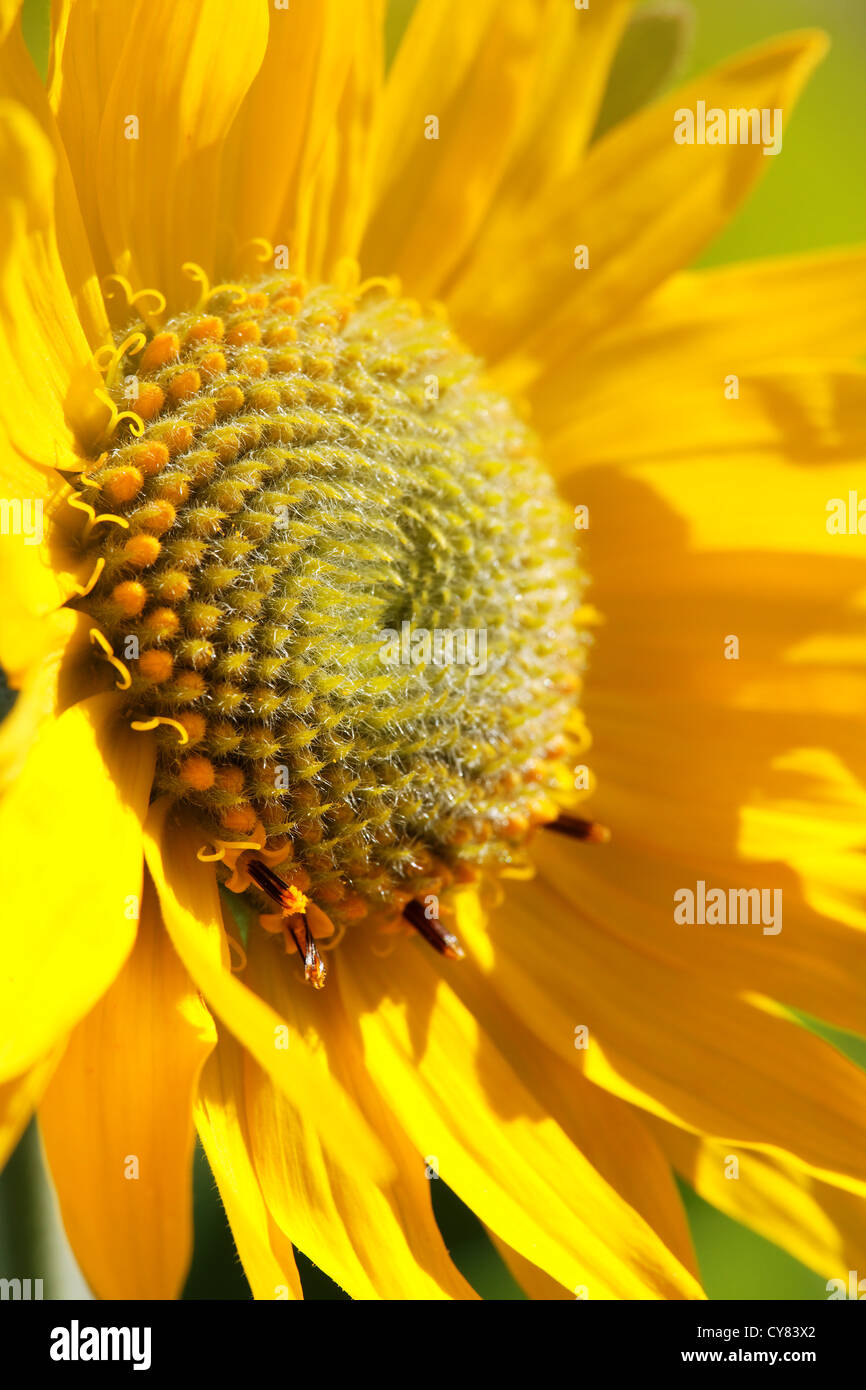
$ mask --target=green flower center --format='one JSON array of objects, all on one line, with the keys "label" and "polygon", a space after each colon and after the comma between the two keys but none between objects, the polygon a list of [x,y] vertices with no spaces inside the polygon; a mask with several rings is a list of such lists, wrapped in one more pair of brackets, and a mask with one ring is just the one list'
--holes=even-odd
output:
[{"label": "green flower center", "polygon": [[129,672],[128,713],[134,722],[161,719],[156,789],[196,808],[206,832],[219,841],[266,841],[268,863],[342,925],[371,911],[384,921],[412,899],[481,870],[520,864],[532,826],[556,815],[552,801],[573,758],[568,732],[585,640],[575,625],[581,585],[568,517],[538,456],[535,438],[507,400],[484,384],[479,364],[458,343],[447,323],[377,285],[351,294],[276,277],[211,299],[208,312],[182,315],[131,343],[112,388],[117,404],[140,415],[144,433],[125,437],[90,467],[84,500],[122,523],[99,522],[88,545],[106,564],[84,604]]}]

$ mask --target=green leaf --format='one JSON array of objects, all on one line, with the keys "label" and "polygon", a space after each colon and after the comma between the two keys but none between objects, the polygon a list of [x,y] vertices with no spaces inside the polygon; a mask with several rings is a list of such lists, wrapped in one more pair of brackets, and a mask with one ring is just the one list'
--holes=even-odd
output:
[{"label": "green leaf", "polygon": [[687,58],[694,30],[694,13],[686,0],[658,0],[635,13],[626,29],[614,61],[593,136],[594,141],[647,104],[677,77]]}]

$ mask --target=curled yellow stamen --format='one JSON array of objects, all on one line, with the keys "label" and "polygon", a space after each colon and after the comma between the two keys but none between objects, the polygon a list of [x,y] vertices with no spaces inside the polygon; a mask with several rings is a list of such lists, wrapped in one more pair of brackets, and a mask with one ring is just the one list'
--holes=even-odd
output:
[{"label": "curled yellow stamen", "polygon": [[90,641],[95,642],[101,647],[108,660],[121,676],[121,680],[115,683],[117,690],[128,690],[132,683],[128,668],[116,657],[110,644],[102,633],[94,627],[90,631]]},{"label": "curled yellow stamen", "polygon": [[189,743],[189,736],[185,727],[178,721],[168,717],[155,716],[146,721],[132,721],[130,726],[134,731],[145,732],[154,730],[160,725],[168,725],[176,729],[179,735],[179,742],[181,746]]},{"label": "curled yellow stamen", "polygon": [[95,509],[89,504],[82,500],[82,493],[74,492],[68,496],[67,501],[70,506],[86,513],[88,517],[88,525],[92,525],[96,515]]},{"label": "curled yellow stamen", "polygon": [[233,963],[231,966],[232,973],[238,973],[243,971],[247,965],[247,956],[241,943],[228,933],[226,933],[226,939],[230,948],[237,952],[237,964]]},{"label": "curled yellow stamen", "polygon": [[101,283],[106,297],[111,299],[117,297],[118,288],[125,298],[127,307],[131,307],[134,293],[130,281],[126,278],[119,274],[113,273],[104,277]]},{"label": "curled yellow stamen", "polygon": [[248,241],[240,248],[239,257],[243,257],[244,253],[248,250],[253,251],[258,249],[261,253],[256,255],[254,259],[263,264],[274,259],[274,247],[272,243],[263,237],[254,237]]},{"label": "curled yellow stamen", "polygon": [[118,413],[117,417],[114,423],[115,427],[127,419],[130,423],[130,431],[136,436],[141,436],[144,432],[145,424],[139,415],[132,411],[124,411]]},{"label": "curled yellow stamen", "polygon": [[117,406],[105,390],[97,387],[94,392],[95,397],[110,410],[110,418],[104,433],[110,437],[124,420],[129,420],[131,433],[138,437],[144,433],[145,423],[139,415],[132,411],[118,411]]},{"label": "curled yellow stamen", "polygon": [[123,529],[129,529],[129,520],[115,514],[105,513],[97,515],[95,514],[87,522],[84,529],[84,540],[88,539],[95,526],[105,521],[115,523]]},{"label": "curled yellow stamen", "polygon": [[251,880],[245,866],[244,852],[248,850],[256,850],[259,859],[269,866],[284,861],[286,857],[285,847],[269,849],[265,848],[267,841],[267,833],[261,821],[257,820],[250,833],[251,840],[226,846],[223,863],[232,873],[224,886],[232,892],[242,893],[249,885]]},{"label": "curled yellow stamen", "polygon": [[[99,489],[102,485],[97,480],[89,475],[85,470],[87,465],[82,463],[78,470],[72,470],[68,469],[65,471],[75,471],[75,480],[78,484],[88,487]],[[108,452],[103,452],[96,461],[88,461],[88,463],[94,462],[94,466],[98,469],[103,467],[107,460],[108,456]],[[55,468],[61,467],[55,459]],[[57,452],[55,445],[55,455]]]},{"label": "curled yellow stamen", "polygon": [[184,274],[200,287],[200,295],[195,307],[195,312],[202,312],[213,298],[221,294],[230,292],[236,294],[235,305],[240,305],[246,300],[248,292],[242,285],[227,283],[211,287],[208,275],[204,268],[193,262],[184,262],[181,268]]},{"label": "curled yellow stamen", "polygon": [[105,344],[97,349],[92,356],[92,362],[101,375],[105,374],[114,356],[115,350],[113,344]]},{"label": "curled yellow stamen", "polygon": [[343,922],[334,929],[334,935],[330,938],[318,938],[317,943],[320,950],[327,951],[331,951],[341,943],[347,931],[347,924]]},{"label": "curled yellow stamen", "polygon": [[200,295],[195,307],[195,311],[200,311],[206,303],[209,290],[209,278],[205,270],[195,262],[184,262],[181,268],[184,275],[200,287]]},{"label": "curled yellow stamen", "polygon": [[354,291],[356,297],[361,298],[373,288],[384,288],[390,295],[395,297],[400,294],[401,282],[398,276],[372,276],[361,282]]},{"label": "curled yellow stamen", "polygon": [[[159,318],[164,314],[167,302],[165,296],[160,290],[148,287],[137,292],[133,295],[131,303],[133,307],[139,308],[143,318]],[[154,308],[146,311],[140,308],[140,302],[148,297],[153,297],[155,304]]]},{"label": "curled yellow stamen", "polygon": [[[110,274],[102,279],[102,286],[107,298],[117,298],[117,290],[112,287],[117,286],[125,298],[127,309],[138,309],[143,319],[159,318],[164,314],[166,307],[166,297],[156,288],[147,288],[134,292],[129,280],[119,274]],[[141,302],[151,296],[154,301],[154,308],[150,310],[141,309]]]},{"label": "curled yellow stamen", "polygon": [[85,585],[74,584],[73,591],[77,597],[85,597],[92,591],[102,572],[105,566],[105,558],[101,556],[97,559],[93,572]]},{"label": "curled yellow stamen", "polygon": [[111,385],[116,384],[122,360],[127,355],[136,355],[142,351],[146,345],[147,341],[146,335],[137,330],[129,335],[116,349],[109,360],[105,373],[107,383]]},{"label": "curled yellow stamen", "polygon": [[263,913],[259,915],[259,926],[267,933],[273,935],[285,935],[286,929],[286,920],[284,914],[280,913]]},{"label": "curled yellow stamen", "polygon": [[216,297],[222,294],[231,293],[235,295],[234,303],[233,307],[238,307],[244,303],[248,297],[248,292],[244,286],[238,284],[228,283],[224,283],[213,287],[209,291],[205,303],[207,304]]},{"label": "curled yellow stamen", "polygon": [[228,851],[237,850],[237,851],[250,850],[258,851],[262,848],[261,844],[252,841],[244,842],[228,842],[216,840],[215,844],[220,847],[213,852],[207,852],[207,846],[202,846],[197,852],[197,859],[201,862],[211,862],[222,861]]},{"label": "curled yellow stamen", "polygon": [[371,952],[377,959],[387,959],[392,956],[399,943],[396,933],[387,942],[384,946],[372,945],[370,947]]}]

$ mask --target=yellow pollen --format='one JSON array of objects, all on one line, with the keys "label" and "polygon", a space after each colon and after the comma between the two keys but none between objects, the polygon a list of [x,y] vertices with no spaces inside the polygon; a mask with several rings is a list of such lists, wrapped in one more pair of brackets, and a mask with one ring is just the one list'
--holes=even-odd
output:
[{"label": "yellow pollen", "polygon": [[256,813],[251,806],[247,804],[233,807],[223,812],[220,818],[221,824],[225,829],[233,832],[248,833],[254,829],[257,819]]},{"label": "yellow pollen", "polygon": [[224,327],[221,319],[214,316],[205,316],[197,320],[188,326],[184,336],[185,345],[207,342],[220,341],[224,338]]},{"label": "yellow pollen", "polygon": [[191,581],[184,572],[167,570],[154,579],[150,586],[151,595],[160,602],[169,603],[178,603],[190,593]]},{"label": "yellow pollen", "polygon": [[204,739],[207,731],[207,722],[204,716],[197,712],[189,712],[182,715],[178,722],[186,733],[189,744],[194,745]]},{"label": "yellow pollen", "polygon": [[136,468],[132,466],[123,466],[109,470],[99,480],[100,485],[110,503],[116,505],[130,501],[137,496],[142,487],[143,479],[142,473]]},{"label": "yellow pollen", "polygon": [[153,536],[142,534],[131,537],[123,547],[123,557],[128,564],[137,569],[144,569],[154,564],[159,556],[161,549],[160,542]]},{"label": "yellow pollen", "polygon": [[140,359],[140,369],[144,372],[153,372],[177,360],[180,352],[180,343],[176,333],[164,332],[155,335],[144,350]]},{"label": "yellow pollen", "polygon": [[142,653],[138,661],[138,673],[142,679],[156,684],[167,681],[173,672],[173,659],[170,652],[162,649],[152,649]]},{"label": "yellow pollen", "polygon": [[148,732],[164,726],[171,728],[176,732],[180,745],[185,745],[188,741],[186,730],[178,720],[166,717],[156,716],[149,720],[143,721],[131,721],[130,728],[138,732]]},{"label": "yellow pollen", "polygon": [[284,900],[285,911],[290,914],[303,914],[307,908],[309,901],[307,897],[296,888],[290,885],[285,889]]},{"label": "yellow pollen", "polygon": [[204,693],[206,688],[204,680],[201,675],[192,671],[182,670],[175,673],[173,684],[177,697],[181,702],[190,701],[200,698]]},{"label": "yellow pollen", "polygon": [[258,324],[253,320],[247,320],[233,326],[226,335],[226,342],[234,346],[238,346],[252,343],[257,344],[261,339],[261,330]]},{"label": "yellow pollen", "polygon": [[114,587],[111,593],[111,598],[123,616],[129,618],[134,617],[141,613],[148,599],[148,591],[143,584],[137,581],[124,581]]},{"label": "yellow pollen", "polygon": [[143,629],[152,640],[165,641],[175,636],[180,627],[180,618],[174,609],[166,607],[152,609],[147,615],[142,625]]},{"label": "yellow pollen", "polygon": [[178,775],[187,786],[198,791],[208,790],[214,785],[216,776],[213,764],[209,759],[199,755],[191,755],[181,761]]},{"label": "yellow pollen", "polygon": [[198,370],[203,378],[210,379],[222,375],[227,369],[226,359],[223,353],[215,351],[207,353],[198,359]]},{"label": "yellow pollen", "polygon": [[176,404],[190,399],[201,389],[201,374],[196,370],[191,368],[174,374],[168,382],[167,393],[171,401]]},{"label": "yellow pollen", "polygon": [[176,516],[175,510],[172,505],[161,498],[157,498],[132,514],[131,520],[137,525],[156,534],[160,535],[169,529],[174,523]]},{"label": "yellow pollen", "polygon": [[147,421],[154,419],[158,414],[164,404],[165,396],[160,387],[154,383],[144,383],[140,388],[135,403],[135,412],[142,420]]},{"label": "yellow pollen", "polygon": [[135,466],[143,475],[148,477],[160,472],[169,461],[169,451],[164,445],[155,441],[136,445],[125,451],[128,455],[130,465]]}]

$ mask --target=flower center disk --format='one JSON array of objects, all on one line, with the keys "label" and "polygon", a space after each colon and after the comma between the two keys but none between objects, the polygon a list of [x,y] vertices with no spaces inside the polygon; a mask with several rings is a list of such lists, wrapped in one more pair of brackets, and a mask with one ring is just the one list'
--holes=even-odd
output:
[{"label": "flower center disk", "polygon": [[182,728],[160,725],[156,789],[196,808],[205,832],[224,841],[264,835],[269,866],[343,925],[371,913],[384,922],[412,899],[476,874],[522,863],[530,829],[557,814],[552,800],[575,758],[568,733],[585,641],[575,624],[581,586],[568,519],[529,430],[457,341],[447,322],[375,285],[352,294],[283,277],[212,295],[206,310],[178,316],[130,344],[111,389],[119,408],[135,411],[145,427],[137,438],[121,422],[110,450],[88,468],[87,503],[121,521],[101,520],[87,544],[105,567],[84,605],[129,671],[128,709],[131,720],[171,719]]}]

